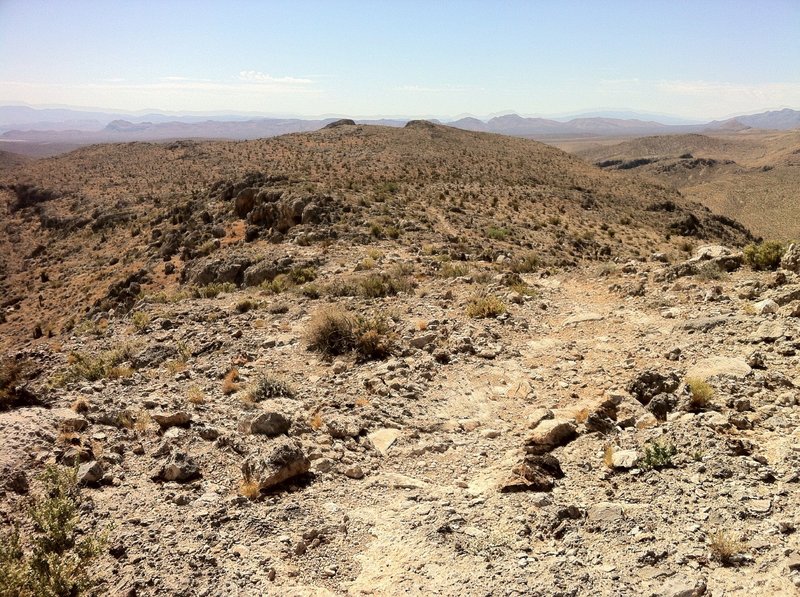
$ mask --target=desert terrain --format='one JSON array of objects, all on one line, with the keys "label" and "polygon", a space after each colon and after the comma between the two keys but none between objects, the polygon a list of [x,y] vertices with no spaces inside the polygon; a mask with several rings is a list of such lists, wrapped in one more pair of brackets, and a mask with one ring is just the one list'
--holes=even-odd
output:
[{"label": "desert terrain", "polygon": [[[800,255],[791,197],[797,165],[797,132],[674,136],[569,147],[577,156],[535,141],[412,121],[402,127],[359,125],[343,119],[317,131],[244,141],[177,141],[93,145],[41,160],[1,157],[0,311],[0,532],[0,595],[29,594],[193,595],[794,595],[800,586],[800,375]],[[620,167],[647,156],[651,162]]]}]

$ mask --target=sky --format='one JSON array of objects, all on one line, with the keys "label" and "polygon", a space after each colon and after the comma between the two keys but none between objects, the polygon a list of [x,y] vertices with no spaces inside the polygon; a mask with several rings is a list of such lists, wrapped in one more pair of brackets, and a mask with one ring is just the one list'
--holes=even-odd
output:
[{"label": "sky", "polygon": [[0,0],[0,104],[61,105],[133,111],[238,112],[307,117],[326,115],[428,117],[485,116],[512,111],[524,115],[561,115],[598,110],[632,110],[704,120],[785,107],[800,109],[800,0],[520,0],[360,0],[213,1],[209,0]]}]

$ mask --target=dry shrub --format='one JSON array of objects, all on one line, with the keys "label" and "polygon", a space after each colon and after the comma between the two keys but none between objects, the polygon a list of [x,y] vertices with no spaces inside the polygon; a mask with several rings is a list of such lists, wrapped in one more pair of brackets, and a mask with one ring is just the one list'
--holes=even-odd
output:
[{"label": "dry shrub", "polygon": [[191,385],[187,391],[187,399],[190,403],[195,404],[201,404],[205,403],[205,395],[201,388],[196,385]]},{"label": "dry shrub", "polygon": [[333,307],[317,311],[312,318],[306,331],[307,340],[309,345],[309,349],[317,351],[328,357],[340,355],[350,351],[355,344],[355,332],[356,322],[355,318],[341,308]]},{"label": "dry shrub", "polygon": [[498,316],[506,312],[506,306],[501,299],[493,295],[480,295],[472,298],[467,305],[466,312],[467,316],[473,318],[489,318]]},{"label": "dry shrub", "polygon": [[256,481],[250,478],[245,478],[240,482],[239,489],[239,494],[250,500],[254,500],[259,497],[261,490],[260,484]]},{"label": "dry shrub", "polygon": [[699,378],[690,378],[685,381],[690,392],[689,406],[692,411],[700,411],[704,410],[708,407],[710,400],[714,395],[714,388],[704,380]]},{"label": "dry shrub", "polygon": [[224,376],[222,387],[222,391],[224,395],[229,395],[234,393],[239,390],[239,384],[237,383],[239,380],[239,373],[237,368],[233,368]]},{"label": "dry shrub", "polygon": [[730,531],[718,530],[709,536],[709,548],[711,552],[712,558],[716,560],[724,565],[728,565],[734,562],[735,557],[744,551],[744,543]]},{"label": "dry shrub", "polygon": [[309,424],[312,429],[316,431],[322,427],[323,423],[323,419],[321,414],[318,410],[317,412],[313,413],[309,420]]},{"label": "dry shrub", "polygon": [[32,364],[27,361],[21,361],[11,358],[5,358],[0,363],[0,410],[11,407],[26,400],[30,396],[25,392],[17,388],[26,381],[32,370]]}]

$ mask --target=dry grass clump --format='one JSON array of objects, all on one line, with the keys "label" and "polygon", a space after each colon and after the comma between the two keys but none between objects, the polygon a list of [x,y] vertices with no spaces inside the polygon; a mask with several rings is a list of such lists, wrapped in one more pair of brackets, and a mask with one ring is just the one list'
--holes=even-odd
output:
[{"label": "dry grass clump", "polygon": [[453,278],[462,277],[468,275],[470,270],[469,265],[465,263],[459,262],[445,261],[447,262],[442,263],[437,272],[437,276],[444,278]]},{"label": "dry grass clump", "polygon": [[196,385],[193,385],[188,388],[187,393],[187,401],[193,404],[204,404],[206,400],[205,394],[200,387]]},{"label": "dry grass clump", "polygon": [[469,300],[466,310],[467,316],[473,318],[486,318],[495,317],[506,312],[506,304],[500,299],[493,295],[478,295]]},{"label": "dry grass clump", "polygon": [[223,380],[222,389],[222,393],[225,395],[229,395],[234,393],[238,391],[240,386],[237,382],[240,380],[238,369],[234,367],[228,371]]},{"label": "dry grass clump", "polygon": [[78,381],[97,381],[103,379],[116,379],[124,377],[130,377],[133,373],[133,368],[123,364],[133,357],[134,347],[129,344],[125,344],[119,348],[102,352],[97,354],[79,353],[71,353],[68,358],[69,366],[66,371],[56,375],[53,379],[54,385],[59,386]]},{"label": "dry grass clump", "polygon": [[510,270],[514,273],[518,274],[525,273],[530,273],[536,271],[540,264],[540,260],[537,254],[530,252],[511,260]]},{"label": "dry grass clump", "polygon": [[261,491],[261,487],[259,483],[251,478],[244,478],[239,485],[239,494],[250,500],[254,500],[258,498]]},{"label": "dry grass clump", "polygon": [[354,352],[363,360],[372,360],[385,358],[392,353],[395,342],[395,335],[390,329],[385,319],[381,317],[370,318],[356,317],[341,309],[335,307],[321,310],[314,315],[306,331],[309,349],[317,351],[328,357]]},{"label": "dry grass clump", "polygon": [[724,565],[729,565],[733,563],[738,555],[742,554],[745,548],[744,543],[730,531],[721,530],[717,530],[709,536],[709,547],[712,558]]},{"label": "dry grass clump", "polygon": [[689,406],[692,411],[700,411],[704,410],[708,407],[709,403],[715,392],[713,387],[704,380],[699,378],[687,378],[686,383],[687,387],[690,391]]}]

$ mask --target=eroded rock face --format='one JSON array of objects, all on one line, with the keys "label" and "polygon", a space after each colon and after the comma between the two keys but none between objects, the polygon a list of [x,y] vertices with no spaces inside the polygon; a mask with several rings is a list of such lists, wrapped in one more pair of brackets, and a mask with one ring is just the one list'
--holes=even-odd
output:
[{"label": "eroded rock face", "polygon": [[242,472],[245,479],[253,480],[263,489],[269,488],[308,472],[310,467],[310,462],[299,444],[295,441],[288,438],[278,438],[264,451],[248,456],[242,464]]},{"label": "eroded rock face", "polygon": [[252,261],[246,257],[233,255],[233,256],[202,259],[190,262],[184,269],[182,273],[182,281],[197,286],[205,286],[211,284],[227,283],[240,284],[243,279],[245,270],[251,265]]},{"label": "eroded rock face", "polygon": [[191,480],[200,476],[200,468],[196,461],[190,456],[182,452],[175,452],[153,475],[154,480],[171,481],[183,482]]}]

